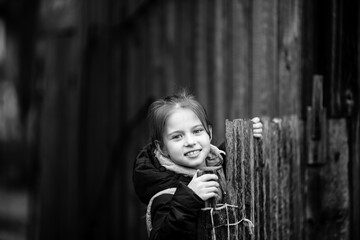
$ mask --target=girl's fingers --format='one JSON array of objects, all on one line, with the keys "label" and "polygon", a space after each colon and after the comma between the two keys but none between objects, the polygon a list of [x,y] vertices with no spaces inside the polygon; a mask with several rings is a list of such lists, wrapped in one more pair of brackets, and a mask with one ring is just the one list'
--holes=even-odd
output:
[{"label": "girl's fingers", "polygon": [[219,195],[213,192],[205,194],[201,197],[204,201],[205,201],[209,199],[214,197],[217,198],[219,197]]},{"label": "girl's fingers", "polygon": [[260,118],[259,117],[255,117],[250,120],[254,123],[256,123],[260,122]]},{"label": "girl's fingers", "polygon": [[263,126],[261,122],[257,122],[259,123],[254,123],[253,126],[254,129],[261,129]]},{"label": "girl's fingers", "polygon": [[255,129],[254,128],[253,133],[262,133],[263,130],[261,128],[259,129]]},{"label": "girl's fingers", "polygon": [[216,181],[218,180],[218,176],[216,174],[212,174],[208,173],[209,174],[204,174],[198,177],[198,180],[206,182],[206,181],[210,181],[212,180]]},{"label": "girl's fingers", "polygon": [[216,181],[207,181],[209,182],[204,182],[203,185],[204,188],[219,188],[220,186],[218,182]]}]

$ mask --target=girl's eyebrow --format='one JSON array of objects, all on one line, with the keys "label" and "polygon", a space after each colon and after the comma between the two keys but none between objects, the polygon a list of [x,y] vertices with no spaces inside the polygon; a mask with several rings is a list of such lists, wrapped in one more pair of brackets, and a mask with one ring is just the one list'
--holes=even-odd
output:
[{"label": "girl's eyebrow", "polygon": [[173,131],[167,134],[167,136],[170,136],[174,134],[182,133],[184,132],[180,130],[176,130],[174,131]]},{"label": "girl's eyebrow", "polygon": [[[167,136],[171,136],[171,135],[179,133],[183,133],[183,131],[181,130],[175,130],[167,134]],[[198,124],[194,126],[190,129],[194,129],[199,127],[203,127],[203,125],[202,124]]]}]

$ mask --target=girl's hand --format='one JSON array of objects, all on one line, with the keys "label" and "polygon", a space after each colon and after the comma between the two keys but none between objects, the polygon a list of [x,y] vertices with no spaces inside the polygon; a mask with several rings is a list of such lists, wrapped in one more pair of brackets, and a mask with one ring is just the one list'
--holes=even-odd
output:
[{"label": "girl's hand", "polygon": [[257,138],[262,138],[263,126],[263,124],[261,122],[259,117],[256,117],[250,120],[253,122],[253,136]]},{"label": "girl's hand", "polygon": [[218,178],[219,177],[215,174],[205,174],[198,177],[196,172],[188,185],[188,187],[194,191],[201,199],[205,201],[213,197],[217,198],[219,195],[219,191],[220,191],[219,187],[219,183],[217,182]]}]

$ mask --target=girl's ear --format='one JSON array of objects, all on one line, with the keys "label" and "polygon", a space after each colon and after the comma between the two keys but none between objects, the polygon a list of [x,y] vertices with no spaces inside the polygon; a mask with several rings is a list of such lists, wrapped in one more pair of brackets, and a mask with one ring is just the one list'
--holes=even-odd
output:
[{"label": "girl's ear", "polygon": [[163,156],[168,157],[168,155],[166,151],[166,149],[165,151],[161,145],[163,145],[159,142],[161,141],[155,140],[155,144],[156,148]]},{"label": "girl's ear", "polygon": [[161,152],[162,150],[161,151],[161,146],[159,145],[161,145],[159,141],[157,140],[154,141],[154,142],[157,149],[157,150]]},{"label": "girl's ear", "polygon": [[209,131],[210,142],[212,139],[212,126],[209,125],[208,127]]}]

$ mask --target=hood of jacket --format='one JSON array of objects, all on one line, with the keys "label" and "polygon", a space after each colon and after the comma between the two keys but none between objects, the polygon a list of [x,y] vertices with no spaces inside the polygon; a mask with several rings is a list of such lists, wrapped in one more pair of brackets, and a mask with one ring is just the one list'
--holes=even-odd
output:
[{"label": "hood of jacket", "polygon": [[159,162],[154,153],[155,147],[150,143],[143,147],[139,152],[135,160],[133,170],[133,180],[134,188],[136,193],[140,199],[144,204],[148,204],[148,203],[152,196],[159,192],[168,188],[178,187],[179,182],[182,182],[187,185],[191,181],[191,177],[181,174],[176,173],[168,170],[163,166]]}]

